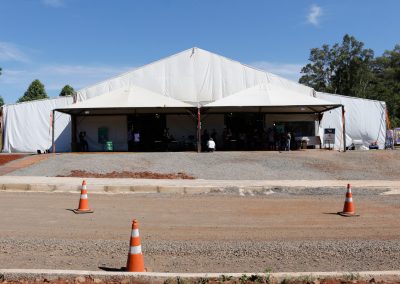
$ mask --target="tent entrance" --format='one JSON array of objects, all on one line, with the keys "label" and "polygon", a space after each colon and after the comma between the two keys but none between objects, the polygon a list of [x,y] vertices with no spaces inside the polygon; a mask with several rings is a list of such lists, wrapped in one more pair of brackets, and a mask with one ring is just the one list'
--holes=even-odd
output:
[{"label": "tent entrance", "polygon": [[128,139],[128,151],[153,151],[162,150],[163,135],[166,130],[166,114],[137,114],[135,115],[128,115],[127,123]]},{"label": "tent entrance", "polygon": [[223,144],[221,148],[224,150],[259,150],[263,148],[264,132],[264,115],[260,113],[228,113],[224,115],[224,120],[225,128],[223,134]]}]

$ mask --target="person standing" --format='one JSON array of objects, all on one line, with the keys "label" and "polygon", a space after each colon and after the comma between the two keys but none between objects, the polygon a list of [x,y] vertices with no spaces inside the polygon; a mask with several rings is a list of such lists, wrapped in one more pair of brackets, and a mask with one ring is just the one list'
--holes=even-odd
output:
[{"label": "person standing", "polygon": [[207,142],[207,146],[208,152],[214,152],[216,147],[215,140],[214,142],[213,138],[210,137],[208,141]]},{"label": "person standing", "polygon": [[140,144],[141,140],[140,133],[137,129],[136,132],[135,130],[133,134],[134,150],[137,151],[140,149]]},{"label": "person standing", "polygon": [[395,150],[394,149],[394,130],[392,129],[388,129],[386,133],[387,147],[389,149]]},{"label": "person standing", "polygon": [[287,132],[286,137],[286,145],[285,149],[286,151],[290,151],[291,137],[291,133],[289,132]]},{"label": "person standing", "polygon": [[80,146],[80,151],[85,152],[89,151],[88,150],[88,142],[86,140],[86,133],[85,131],[81,131],[79,134]]}]

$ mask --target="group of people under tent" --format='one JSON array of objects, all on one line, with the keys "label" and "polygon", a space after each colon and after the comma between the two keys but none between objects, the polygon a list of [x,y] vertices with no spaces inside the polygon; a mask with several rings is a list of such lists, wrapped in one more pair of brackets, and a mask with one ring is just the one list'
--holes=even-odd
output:
[{"label": "group of people under tent", "polygon": [[[262,150],[266,148],[269,150],[289,151],[294,148],[294,136],[292,131],[281,132],[276,129],[275,124],[273,127],[269,128],[265,131],[255,128],[247,133],[243,132],[237,132],[233,134],[230,128],[224,128],[222,135],[222,145],[218,148],[226,150]],[[201,136],[201,141],[202,149],[206,151],[212,152],[216,150],[217,133],[214,128],[210,135],[206,128]]]}]

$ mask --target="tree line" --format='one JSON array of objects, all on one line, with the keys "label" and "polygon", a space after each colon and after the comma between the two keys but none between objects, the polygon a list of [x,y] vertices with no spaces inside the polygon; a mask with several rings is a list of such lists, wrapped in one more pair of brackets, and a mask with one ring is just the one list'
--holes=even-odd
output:
[{"label": "tree line", "polygon": [[303,74],[299,80],[299,83],[304,84],[313,88],[317,91],[337,94],[375,100],[385,101],[392,128],[400,125],[400,44],[395,45],[394,49],[385,51],[381,56],[375,57],[372,49],[365,48],[363,42],[359,41],[354,37],[346,34],[343,38],[342,43],[336,43],[331,46],[325,44],[320,48],[312,48],[310,52],[309,63],[302,68],[301,73]]},{"label": "tree line", "polygon": [[[30,84],[28,88],[25,92],[23,96],[20,97],[17,101],[17,103],[31,101],[43,99],[47,99],[49,98],[46,91],[44,85],[39,81],[41,80],[36,79]],[[74,89],[74,88],[69,85],[65,85],[62,89],[59,94],[59,96],[72,96],[76,93]],[[4,105],[4,100],[1,95],[0,98],[0,107]],[[0,67],[0,76],[1,74],[2,69]]]},{"label": "tree line", "polygon": [[[46,99],[49,98],[46,92],[44,85],[37,79],[36,78],[29,86],[26,92],[17,101],[17,103],[31,101],[42,99]],[[60,92],[59,96],[72,96],[75,94],[75,90],[69,85],[65,85]]]}]

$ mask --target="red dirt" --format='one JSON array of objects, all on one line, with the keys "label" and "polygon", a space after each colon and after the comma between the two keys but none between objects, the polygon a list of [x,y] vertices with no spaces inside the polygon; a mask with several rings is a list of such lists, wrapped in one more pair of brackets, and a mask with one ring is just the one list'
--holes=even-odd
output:
[{"label": "red dirt", "polygon": [[103,174],[99,173],[95,173],[79,170],[72,170],[69,175],[59,175],[56,177],[71,177],[94,178],[127,178],[150,179],[195,179],[195,177],[186,174],[181,172],[164,174],[149,172],[148,171],[142,172],[130,172],[126,171],[118,172],[115,171]]},{"label": "red dirt", "polygon": [[[328,284],[380,284],[398,283],[397,281],[385,280],[377,281],[373,278],[369,280],[363,280],[359,279],[355,280],[347,280],[339,278],[315,279],[305,279],[301,278],[284,280],[280,282],[273,279],[268,279],[264,277],[253,277],[257,279],[252,279],[248,276],[250,279],[242,279],[244,278],[226,280],[218,279],[191,279],[169,278],[163,282],[166,283],[177,284],[181,283],[196,284],[200,283],[217,284],[263,284],[269,283],[276,284],[280,283],[297,284],[309,284],[313,283]],[[133,284],[164,283],[161,281],[156,279],[154,280],[132,279],[127,278],[122,280],[104,280],[96,279],[96,283],[92,277],[77,277],[73,279],[64,279],[60,278],[55,280],[42,279],[30,280],[22,279],[18,281],[6,281],[0,282],[2,284],[42,284],[46,283],[51,284],[93,284],[97,283],[108,284],[123,284],[128,283]]]},{"label": "red dirt", "polygon": [[27,156],[28,155],[24,155],[18,154],[19,155],[11,154],[3,154],[1,155],[0,156],[0,166],[17,159],[19,159]]}]

